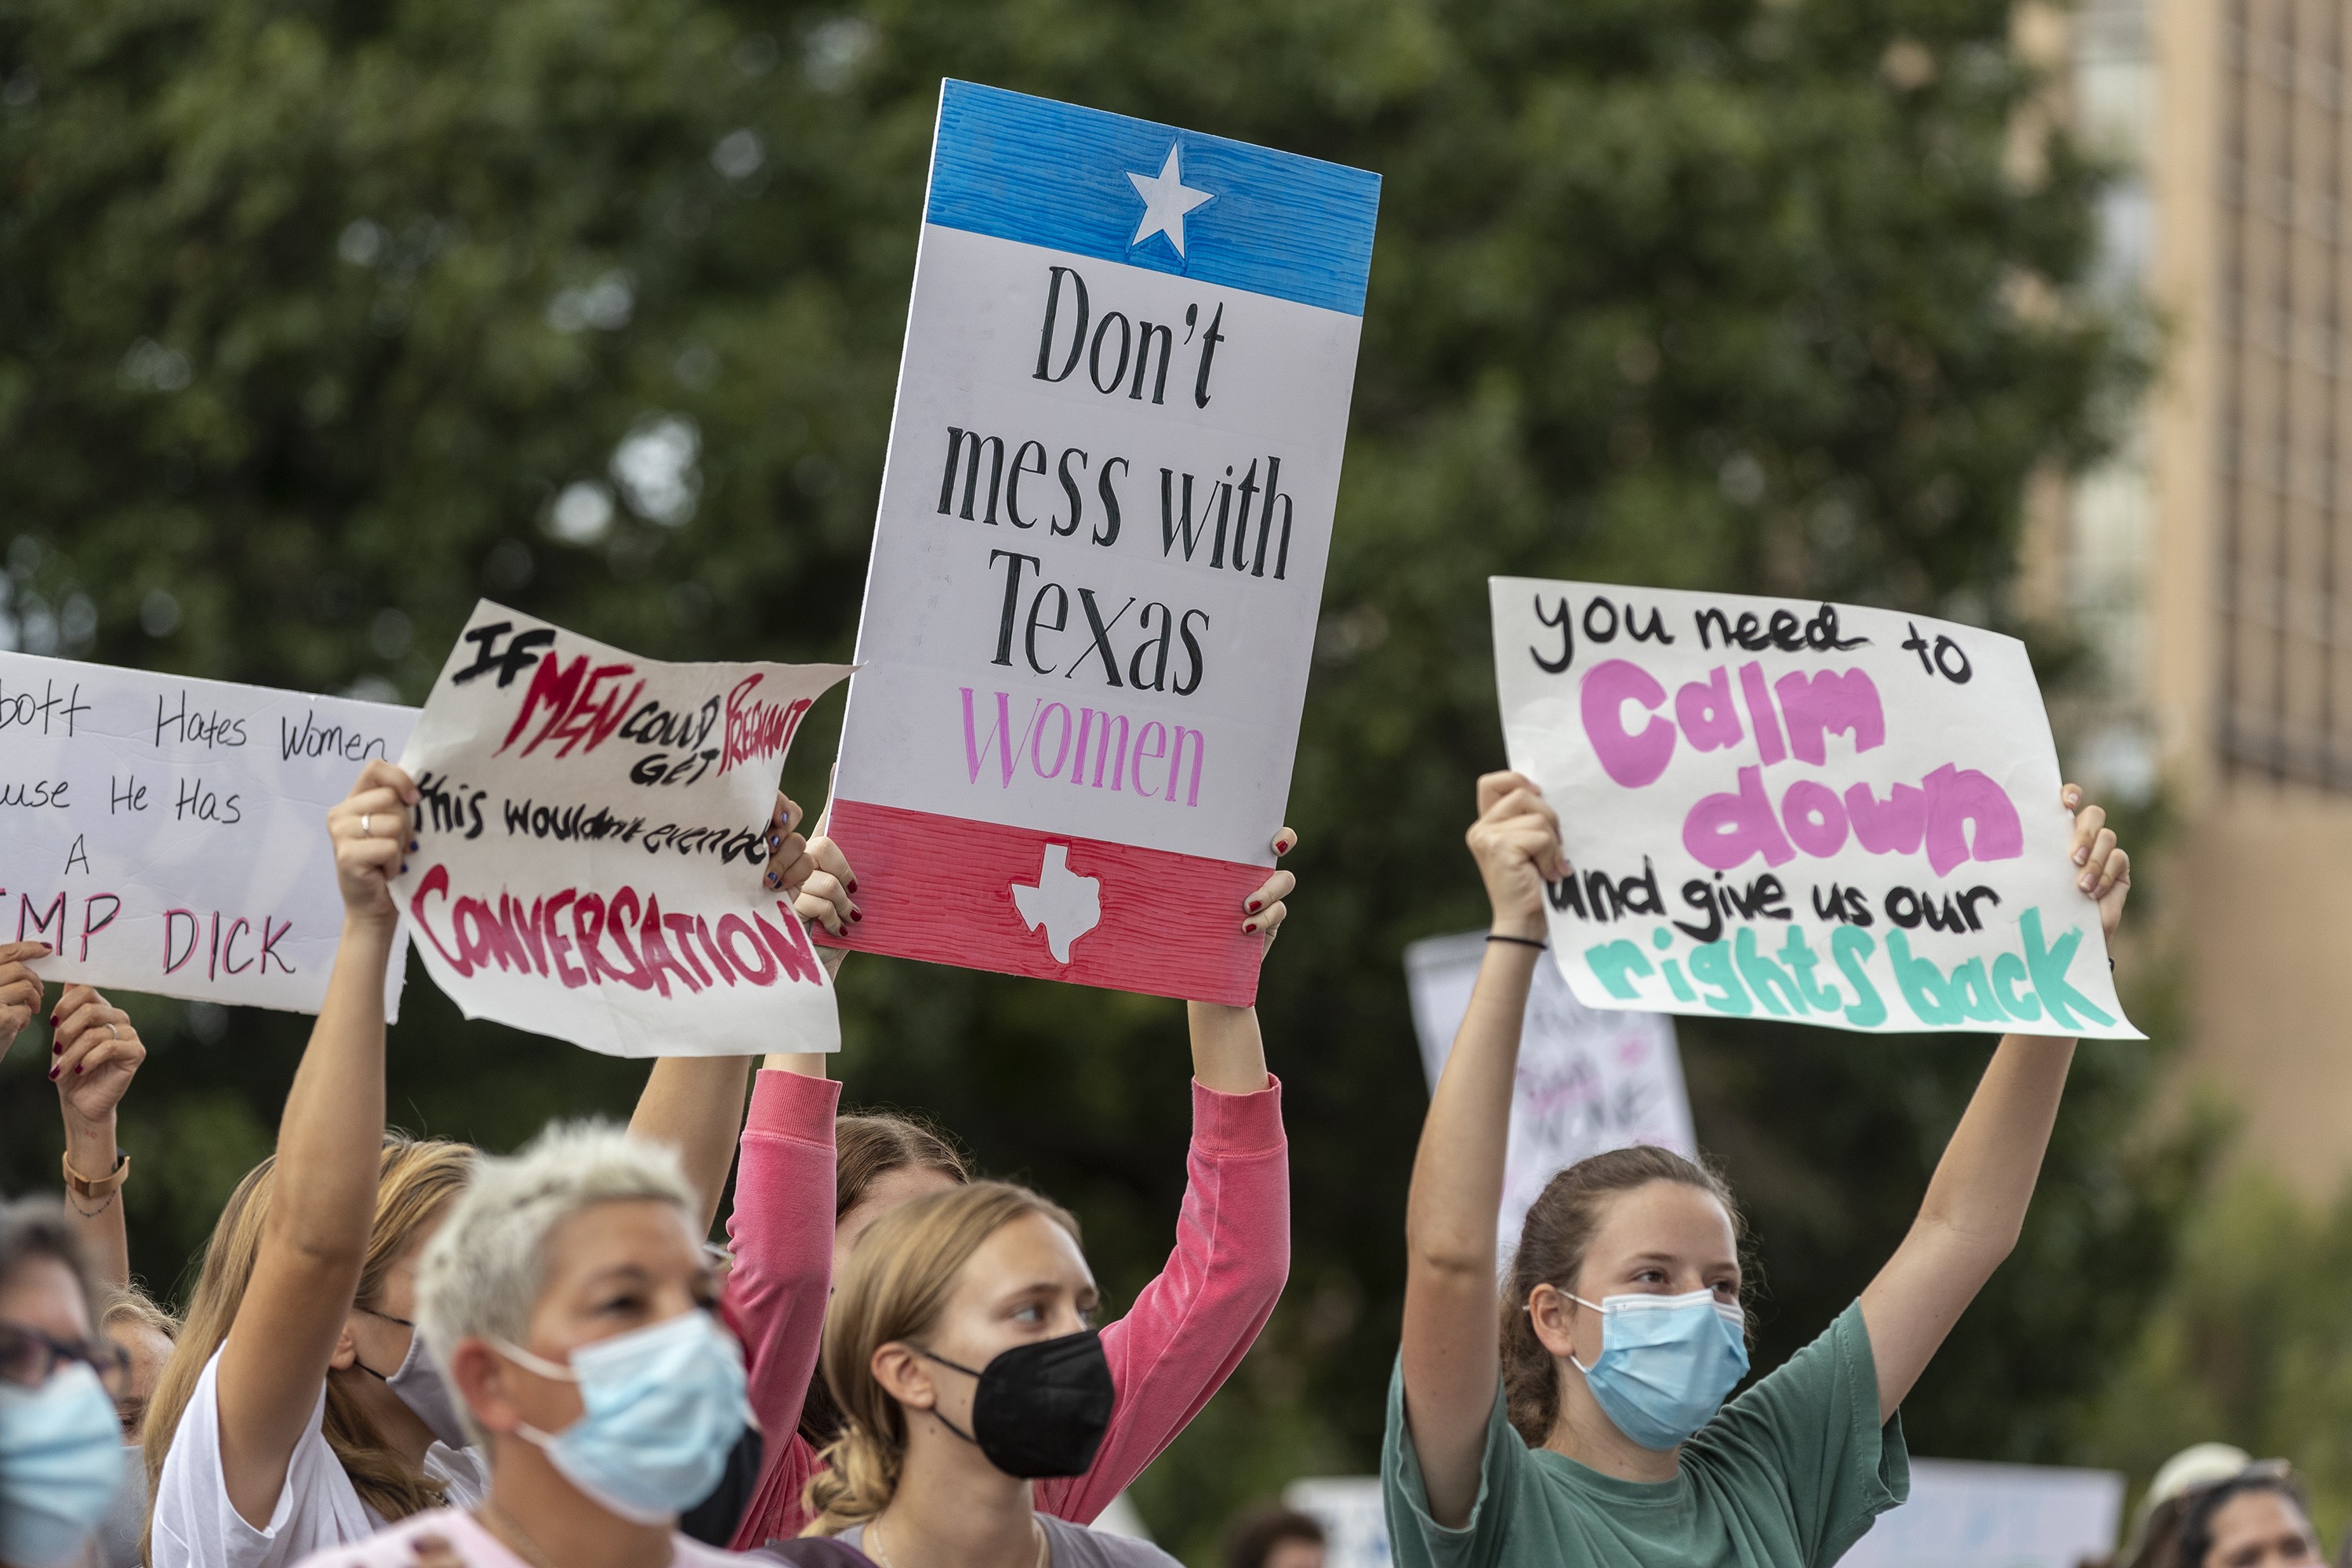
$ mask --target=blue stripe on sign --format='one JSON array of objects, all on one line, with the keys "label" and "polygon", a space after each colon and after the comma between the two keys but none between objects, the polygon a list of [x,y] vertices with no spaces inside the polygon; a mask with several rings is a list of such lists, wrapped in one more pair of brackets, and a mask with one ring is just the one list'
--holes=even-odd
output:
[{"label": "blue stripe on sign", "polygon": [[[1367,287],[1381,179],[1376,174],[1225,139],[954,79],[944,82],[926,216],[931,223],[1080,255],[1160,270],[1360,316]],[[1129,174],[1158,178],[1171,147],[1179,148],[1181,184],[1212,196],[1182,216],[1184,251],[1158,231],[1133,244],[1148,207]]]}]

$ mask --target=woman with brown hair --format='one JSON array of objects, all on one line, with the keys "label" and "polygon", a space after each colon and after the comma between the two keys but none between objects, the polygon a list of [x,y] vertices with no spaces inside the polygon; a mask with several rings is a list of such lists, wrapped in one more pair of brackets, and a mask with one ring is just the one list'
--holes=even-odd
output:
[{"label": "woman with brown hair", "polygon": [[845,1422],[808,1493],[816,1516],[809,1533],[832,1536],[888,1568],[1167,1568],[1175,1561],[1147,1542],[1094,1532],[1036,1508],[1036,1479],[1085,1473],[1110,1426],[1111,1373],[1092,1321],[1099,1299],[1071,1215],[1037,1194],[1005,1183],[976,1182],[903,1204],[877,1220],[850,1258],[824,1335],[824,1372]]},{"label": "woman with brown hair", "polygon": [[2304,1486],[2284,1459],[2254,1460],[2241,1448],[2208,1441],[2174,1454],[2155,1474],[2125,1550],[2105,1561],[2118,1568],[2319,1568],[2325,1556]]},{"label": "woman with brown hair", "polygon": [[[1960,1313],[2015,1244],[2053,1121],[2074,1042],[2012,1034],[2001,1041],[1938,1165],[1911,1233],[1864,1292],[1818,1340],[1727,1405],[1723,1401],[1748,1369],[1738,1209],[1718,1176],[1667,1151],[1634,1148],[1592,1157],[1556,1175],[1530,1210],[1498,1303],[1495,1232],[1520,1028],[1534,964],[1544,960],[1546,882],[1567,875],[1556,815],[1524,776],[1498,773],[1479,781],[1479,816],[1466,836],[1493,905],[1491,944],[1424,1124],[1407,1207],[1408,1270],[1400,1363],[1391,1390],[1382,1473],[1392,1549],[1399,1567],[1820,1568],[1837,1560],[1909,1487],[1897,1408]],[[2097,809],[2067,786],[2075,883],[2112,936],[2129,889],[2129,863]]]},{"label": "woman with brown hair", "polygon": [[[798,1535],[811,1520],[806,1490],[842,1427],[824,1384],[812,1382],[830,1290],[870,1226],[908,1202],[956,1190],[971,1179],[963,1159],[944,1135],[924,1123],[894,1113],[835,1117],[839,1086],[826,1079],[824,1054],[776,1054],[758,1075],[741,1147],[730,1232],[736,1262],[726,1297],[751,1359],[751,1400],[769,1438],[768,1458],[752,1502],[731,1542],[739,1551]],[[1164,1268],[1101,1337],[1116,1390],[1106,1438],[1082,1472],[1038,1478],[1033,1494],[1040,1512],[1088,1524],[1205,1406],[1264,1329],[1287,1278],[1290,1202],[1280,1082],[1268,1073],[1255,1009],[1195,1002],[1186,1005],[1192,1065],[1192,1133],[1174,1247]],[[857,920],[855,875],[828,837],[809,842],[810,871],[795,907],[804,919],[837,933]],[[1285,920],[1295,877],[1277,869],[1233,912],[1240,931],[1271,943]],[[1286,826],[1272,840],[1276,857],[1293,849],[1297,837]]]},{"label": "woman with brown hair", "polygon": [[112,1406],[127,1371],[121,1351],[97,1332],[93,1310],[97,1284],[86,1252],[54,1200],[26,1199],[0,1205],[0,1568],[100,1568],[94,1542],[127,1468]]}]

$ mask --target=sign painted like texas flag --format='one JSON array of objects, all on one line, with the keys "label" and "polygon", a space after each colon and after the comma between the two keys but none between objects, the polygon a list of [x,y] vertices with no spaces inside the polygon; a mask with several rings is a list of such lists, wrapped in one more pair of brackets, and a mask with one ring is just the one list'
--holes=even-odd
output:
[{"label": "sign painted like texas flag", "polygon": [[901,374],[829,828],[857,870],[864,917],[845,945],[944,963],[1230,1004],[1253,999],[1263,939],[1239,931],[1243,900],[1265,877],[1286,801],[1339,482],[1380,188],[1376,174],[1174,128],[951,80],[944,85]]}]

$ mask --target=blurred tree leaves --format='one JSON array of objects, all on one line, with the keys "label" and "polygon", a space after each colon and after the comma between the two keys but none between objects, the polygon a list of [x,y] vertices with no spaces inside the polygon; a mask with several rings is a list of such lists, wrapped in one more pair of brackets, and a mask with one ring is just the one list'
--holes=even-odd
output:
[{"label": "blurred tree leaves", "polygon": [[2288,1456],[2313,1493],[2315,1518],[2331,1539],[2352,1515],[2352,1448],[2347,1448],[2346,1415],[2352,1410],[2352,1363],[2343,1331],[2345,1299],[2352,1288],[2352,1196],[2325,1206],[2309,1204],[2258,1172],[2235,1174],[2200,1205],[2182,1241],[2179,1275],[2155,1303],[2084,1431],[2084,1457],[2147,1478],[2170,1455],[2196,1440],[2233,1442],[2259,1457]]},{"label": "blurred tree leaves", "polygon": [[[1482,579],[1500,571],[1837,596],[1998,620],[2027,473],[2095,456],[2147,365],[2138,322],[2088,293],[2101,174],[2062,139],[2021,149],[2014,132],[2044,84],[2008,50],[2008,0],[889,0],[854,9],[730,0],[0,0],[0,535],[9,539],[5,632],[26,647],[291,686],[415,697],[480,592],[659,657],[844,657],[851,646],[940,75],[956,74],[1368,166],[1386,179],[1344,490],[1292,807],[1302,886],[1262,996],[1271,1054],[1286,1081],[1299,1219],[1292,1287],[1261,1352],[1139,1490],[1154,1527],[1197,1557],[1229,1509],[1304,1470],[1370,1466],[1395,1336],[1403,1180],[1423,1103],[1397,955],[1406,939],[1478,921],[1477,885],[1457,842],[1475,773],[1499,763]],[[860,960],[845,977],[851,1095],[934,1110],[994,1170],[1032,1177],[1078,1207],[1114,1300],[1144,1280],[1169,1243],[1188,1114],[1181,1010],[1164,1003]],[[1699,1025],[1685,1031],[1701,1133],[1747,1194],[1769,1287],[1763,1365],[1817,1331],[1897,1241],[1984,1054],[1966,1047]],[[2086,1050],[2023,1251],[1957,1335],[1908,1414],[1921,1451],[2055,1458],[2168,1264],[2167,1228],[2195,1173],[2195,1148],[2125,1145],[2153,1068],[2137,1047]],[[141,1268],[168,1280],[276,1117],[300,1021],[144,1010],[157,1050],[127,1117],[150,1190],[133,1203]],[[509,1145],[552,1113],[625,1110],[642,1070],[459,1020],[420,980],[395,1036],[394,1114],[413,1125]],[[56,1135],[45,1089],[19,1052],[0,1115],[11,1185],[52,1180]],[[787,775],[795,795],[821,799],[831,734],[819,726]]]}]

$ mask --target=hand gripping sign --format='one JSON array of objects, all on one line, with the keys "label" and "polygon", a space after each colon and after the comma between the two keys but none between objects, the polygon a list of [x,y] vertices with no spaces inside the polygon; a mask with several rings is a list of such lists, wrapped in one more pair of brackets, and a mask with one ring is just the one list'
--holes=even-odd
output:
[{"label": "hand gripping sign", "polygon": [[1489,579],[1499,692],[1508,759],[1556,805],[1573,875],[1548,890],[1551,946],[1578,1000],[1594,1007],[1787,1019],[1863,1031],[1979,1030],[2141,1038],[2121,1015],[2095,907],[2077,890],[2055,748],[2024,646],[1995,633],[1896,612],[1817,603],[1500,577]]},{"label": "hand gripping sign", "polygon": [[831,985],[787,900],[764,885],[768,828],[783,758],[807,709],[847,668],[766,664],[671,664],[642,659],[484,600],[444,667],[401,761],[420,790],[418,845],[394,886],[429,973],[464,1012],[619,1056],[751,1054],[786,1043],[794,1050],[836,1048],[839,1028]]},{"label": "hand gripping sign", "polygon": [[[397,752],[417,718],[415,710],[13,653],[0,653],[0,941],[46,941],[54,955],[32,965],[43,978],[217,1003],[316,1013],[321,1003],[343,920],[324,817],[366,761]],[[396,1018],[406,943],[396,942],[388,973],[386,1009]]]},{"label": "hand gripping sign", "polygon": [[1232,912],[1265,875],[1287,794],[1333,513],[1379,195],[1375,174],[1130,119],[950,80],[944,87],[894,422],[829,826],[860,875],[864,921],[843,945],[945,963],[1231,1004],[1253,998],[1263,939],[1239,932]]}]

